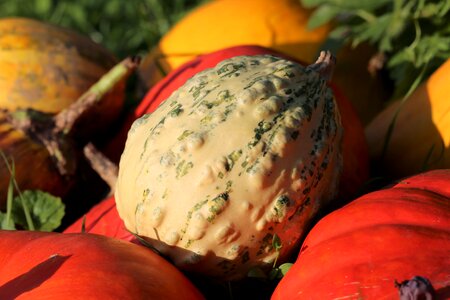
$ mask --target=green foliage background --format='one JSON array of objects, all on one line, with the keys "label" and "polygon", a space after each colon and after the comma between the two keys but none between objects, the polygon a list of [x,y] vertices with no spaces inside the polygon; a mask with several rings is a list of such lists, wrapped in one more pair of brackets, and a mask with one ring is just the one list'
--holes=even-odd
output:
[{"label": "green foliage background", "polygon": [[375,46],[379,53],[385,57],[385,65],[395,86],[394,100],[412,92],[420,83],[424,81],[441,65],[450,57],[450,0],[300,0],[305,7],[317,9],[309,20],[308,25],[313,28],[322,24],[332,21],[337,25],[328,38],[338,44],[348,43],[354,46],[363,42],[367,42]]},{"label": "green foliage background", "polygon": [[109,49],[119,58],[123,58],[129,55],[138,54],[143,54],[158,42],[162,35],[168,31],[173,24],[189,11],[201,3],[207,2],[209,0],[0,0],[0,18],[9,17],[26,17],[44,21],[53,24],[72,29],[89,37]]}]

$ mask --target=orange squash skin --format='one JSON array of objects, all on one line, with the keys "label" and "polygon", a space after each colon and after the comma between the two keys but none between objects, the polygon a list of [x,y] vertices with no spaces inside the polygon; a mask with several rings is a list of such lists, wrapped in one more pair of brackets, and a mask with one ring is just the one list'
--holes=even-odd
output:
[{"label": "orange squash skin", "polygon": [[[0,107],[12,110],[20,108],[31,108],[48,113],[56,113],[67,107],[77,99],[104,74],[118,62],[114,56],[106,49],[87,38],[72,31],[34,20],[22,18],[5,18],[0,20],[0,84]],[[113,121],[119,115],[123,105],[125,84],[120,84],[108,94],[97,108],[92,111],[90,118],[101,118],[101,122],[90,124],[90,131],[96,126],[103,129]]]},{"label": "orange squash skin", "polygon": [[199,291],[190,283],[186,277],[168,262],[150,250],[127,242],[91,234],[68,234],[22,231],[0,231],[0,299],[7,299],[144,299],[204,299]]},{"label": "orange squash skin", "polygon": [[326,216],[315,225],[306,238],[296,262],[280,282],[272,296],[273,300],[288,299],[398,299],[398,292],[394,285],[395,280],[400,282],[418,275],[428,278],[437,291],[438,299],[447,299],[450,295],[448,290],[450,263],[448,258],[450,233],[450,169],[432,171],[403,180],[391,187],[367,194]]},{"label": "orange squash skin", "polygon": [[[450,168],[450,58],[431,75],[429,79],[415,90],[405,101],[403,105],[398,101],[392,103],[381,112],[365,129],[365,134],[368,142],[371,160],[380,168],[379,172],[387,176],[398,178],[414,174],[424,170],[444,168]],[[386,153],[382,158],[383,146],[389,126],[398,109],[400,109]]]},{"label": "orange squash skin", "polygon": [[[61,196],[65,195],[72,185],[71,181],[66,179],[60,174],[53,161],[47,149],[41,144],[33,140],[21,131],[13,127],[4,112],[0,110],[0,148],[3,152],[8,160],[13,160],[15,167],[15,178],[21,190],[32,189],[39,189],[57,196]],[[9,181],[11,175],[3,158],[0,158],[0,208],[4,208],[6,202],[6,198]]]},{"label": "orange squash skin", "polygon": [[316,57],[320,47],[328,32],[330,26],[324,26],[312,31],[306,29],[306,23],[311,12],[300,5],[298,1],[292,0],[247,0],[243,1],[237,0],[209,1],[194,10],[174,26],[162,39],[159,44],[144,60],[139,70],[142,78],[147,82],[147,86],[151,87],[163,77],[161,70],[168,73],[199,55],[234,46],[252,44],[270,48],[305,62],[312,63]]}]

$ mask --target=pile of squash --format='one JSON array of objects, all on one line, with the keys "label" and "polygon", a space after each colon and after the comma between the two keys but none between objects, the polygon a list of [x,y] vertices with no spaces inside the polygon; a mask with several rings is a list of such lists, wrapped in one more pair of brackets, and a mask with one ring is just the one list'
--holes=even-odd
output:
[{"label": "pile of squash", "polygon": [[[0,230],[0,299],[400,299],[449,299],[450,279],[450,58],[406,99],[388,102],[389,92],[382,78],[372,76],[365,67],[374,50],[367,45],[344,49],[334,55],[321,48],[333,24],[310,31],[305,27],[311,12],[294,0],[217,0],[204,3],[178,22],[141,61],[133,56],[119,62],[107,49],[72,31],[24,18],[0,19],[0,212],[9,207],[12,190],[38,189],[61,197],[66,206],[66,218],[56,232]],[[135,69],[139,83],[133,94],[141,100],[131,111],[124,108],[127,78]],[[0,213],[2,229],[7,217]]]}]

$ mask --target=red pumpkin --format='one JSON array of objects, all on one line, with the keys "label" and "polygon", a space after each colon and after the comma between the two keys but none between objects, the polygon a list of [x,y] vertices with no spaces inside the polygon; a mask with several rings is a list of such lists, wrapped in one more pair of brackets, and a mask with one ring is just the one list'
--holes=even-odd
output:
[{"label": "red pumpkin", "polygon": [[[151,89],[148,92],[143,100],[137,108],[133,116],[130,116],[123,129],[116,138],[113,143],[108,146],[106,152],[109,157],[117,162],[123,149],[129,127],[135,119],[147,113],[151,113],[166,99],[177,89],[185,83],[191,77],[201,71],[213,67],[222,60],[241,55],[254,55],[269,54],[287,58],[294,61],[296,60],[273,50],[258,46],[248,45],[228,48],[200,56],[173,71]],[[347,199],[352,197],[369,177],[369,168],[368,149],[364,134],[363,126],[357,114],[352,105],[336,87],[332,86],[336,96],[336,100],[340,110],[342,122],[344,129],[343,153],[344,157],[344,169],[341,181],[340,196]]]},{"label": "red pumpkin", "polygon": [[122,241],[98,235],[84,234],[69,234],[17,231],[0,231],[0,299],[144,299],[204,299],[200,293],[176,268],[159,256],[148,249]]},{"label": "red pumpkin", "polygon": [[437,170],[404,179],[391,187],[370,193],[361,197],[342,208],[333,212],[319,221],[306,237],[296,262],[281,281],[272,295],[272,299],[398,299],[398,292],[394,286],[395,279],[400,282],[418,275],[428,278],[436,290],[438,299],[448,299],[450,292],[448,288],[450,281],[450,170]]},{"label": "red pumpkin", "polygon": [[114,197],[109,197],[91,208],[87,214],[65,229],[63,233],[82,233],[83,222],[85,231],[85,232],[98,234],[123,240],[137,242],[135,238],[125,227],[124,223],[120,218],[117,211]]}]

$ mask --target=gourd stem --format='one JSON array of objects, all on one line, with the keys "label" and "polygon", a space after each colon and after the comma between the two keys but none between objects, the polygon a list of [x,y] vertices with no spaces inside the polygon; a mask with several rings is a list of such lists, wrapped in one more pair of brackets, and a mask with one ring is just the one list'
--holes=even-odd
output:
[{"label": "gourd stem", "polygon": [[11,112],[4,110],[9,121],[15,129],[20,130],[26,133],[28,137],[39,142],[45,147],[52,158],[59,172],[63,176],[71,176],[75,174],[77,168],[75,143],[74,139],[69,136],[77,120],[86,112],[95,105],[110,91],[120,82],[124,82],[131,73],[136,69],[140,62],[140,58],[136,56],[127,58],[115,66],[109,71],[75,102],[55,116],[32,109],[27,109]]},{"label": "gourd stem", "polygon": [[64,134],[68,134],[72,129],[77,119],[88,110],[100,101],[104,95],[108,92],[118,83],[123,81],[136,69],[140,62],[140,57],[134,56],[125,59],[114,67],[107,73],[75,102],[54,117],[55,130]]},{"label": "gourd stem", "polygon": [[115,186],[117,181],[118,173],[118,166],[110,160],[102,153],[96,149],[96,148],[92,143],[88,143],[84,148],[83,151],[86,158],[90,164],[93,170],[96,171],[99,176],[107,183],[110,188],[109,196],[114,194]]},{"label": "gourd stem", "polygon": [[336,57],[329,51],[321,51],[319,56],[315,63],[311,64],[307,68],[311,69],[319,73],[327,82],[330,81],[336,64]]}]

